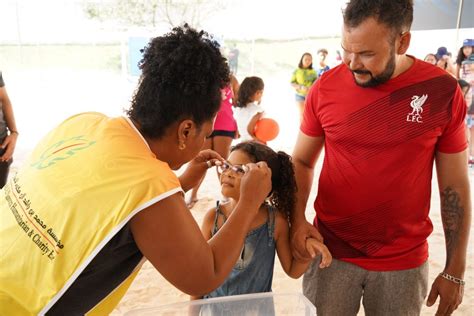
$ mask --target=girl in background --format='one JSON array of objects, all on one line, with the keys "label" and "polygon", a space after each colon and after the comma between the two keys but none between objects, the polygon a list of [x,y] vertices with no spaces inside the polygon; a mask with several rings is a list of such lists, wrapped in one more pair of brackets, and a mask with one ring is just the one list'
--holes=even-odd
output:
[{"label": "girl in background", "polygon": [[10,167],[13,161],[12,157],[16,146],[17,139],[19,134],[17,129],[12,105],[3,80],[2,73],[0,70],[0,140],[1,144],[0,151],[0,189],[4,187],[7,181]]},{"label": "girl in background", "polygon": [[438,60],[437,59],[436,55],[432,53],[429,53],[425,56],[424,61],[433,65],[436,66]]},{"label": "girl in background", "polygon": [[313,68],[312,63],[312,55],[306,52],[302,56],[298,65],[298,67],[293,73],[291,80],[291,84],[295,91],[296,92],[295,97],[296,102],[300,115],[300,121],[301,121],[304,109],[304,104],[305,100],[310,88],[314,82],[318,77],[316,72]]},{"label": "girl in background", "polygon": [[474,39],[465,39],[463,42],[463,46],[459,49],[458,54],[456,60],[456,78],[459,79],[465,79],[468,71],[467,67],[463,67],[463,61],[467,60],[470,55],[474,53]]},{"label": "girl in background", "polygon": [[[234,102],[234,97],[238,92],[239,88],[239,84],[235,76],[231,74],[230,77],[230,84],[221,90],[222,98],[220,108],[215,119],[211,135],[206,138],[202,149],[211,149],[217,152],[225,159],[228,157],[232,140],[237,137],[237,125],[233,115],[232,106]],[[192,209],[198,200],[197,194],[205,174],[197,186],[192,188],[190,197],[187,202],[188,209]]]},{"label": "girl in background", "polygon": [[[303,263],[295,260],[291,254],[288,218],[294,207],[296,198],[296,184],[291,157],[282,151],[276,152],[269,147],[260,143],[251,141],[238,144],[232,148],[228,161],[217,166],[220,173],[221,192],[227,198],[226,202],[219,203],[206,214],[201,229],[206,240],[210,240],[219,230],[229,217],[240,200],[240,181],[246,170],[246,164],[265,161],[272,172],[272,190],[265,203],[260,208],[247,234],[241,255],[228,278],[219,288],[204,296],[206,298],[271,291],[274,266],[275,252],[277,253],[283,269],[291,278],[298,278],[303,274],[310,262]],[[314,258],[318,252],[323,256],[319,268],[324,268],[330,265],[332,258],[326,246],[315,239],[309,238],[306,243],[307,248]]]},{"label": "girl in background", "polygon": [[236,120],[241,141],[253,140],[258,141],[255,135],[254,129],[257,122],[263,116],[264,110],[262,106],[260,105],[264,89],[264,83],[262,79],[258,77],[246,77],[242,82],[239,90],[238,97],[235,107],[234,116]]}]

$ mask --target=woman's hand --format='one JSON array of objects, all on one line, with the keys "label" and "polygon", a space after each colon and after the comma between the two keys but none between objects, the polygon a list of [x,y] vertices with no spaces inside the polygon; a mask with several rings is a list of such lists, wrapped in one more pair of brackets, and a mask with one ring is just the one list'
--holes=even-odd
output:
[{"label": "woman's hand", "polygon": [[219,165],[219,164],[225,160],[216,152],[212,150],[208,149],[202,151],[198,153],[198,155],[189,162],[183,174],[179,178],[182,188],[185,192],[199,184],[201,178],[205,176],[207,169]]},{"label": "woman's hand", "polygon": [[265,200],[270,192],[272,188],[271,181],[271,176],[272,172],[265,162],[259,162],[257,163],[249,163],[244,166],[246,171],[241,180],[240,189],[240,197],[239,202],[243,201],[246,203],[253,203],[251,209],[255,209],[258,211],[259,207]]}]

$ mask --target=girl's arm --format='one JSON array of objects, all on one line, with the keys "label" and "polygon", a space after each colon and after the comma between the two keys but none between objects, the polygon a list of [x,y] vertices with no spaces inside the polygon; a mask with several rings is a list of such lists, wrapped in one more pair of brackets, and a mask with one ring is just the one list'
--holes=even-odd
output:
[{"label": "girl's arm", "polygon": [[[232,90],[233,90],[234,97],[232,98],[237,98],[240,86],[239,82],[238,81],[235,76],[231,74],[230,81]],[[234,103],[235,105],[235,102]]]},{"label": "girl's arm", "polygon": [[[292,256],[290,242],[288,221],[281,212],[277,212],[275,226],[275,234],[276,248],[279,259],[283,269],[288,276],[297,279],[305,272],[312,260],[304,261],[298,261]],[[315,239],[311,238],[307,240],[306,246],[313,259],[319,251],[323,257],[320,266],[322,268],[329,266],[332,258],[326,246]]]},{"label": "girl's arm", "polygon": [[[201,231],[205,240],[207,241],[211,239],[212,237],[212,230],[214,222],[216,212],[216,208],[211,208],[206,214],[203,220],[201,227]],[[190,296],[190,300],[194,300],[201,299],[204,297],[202,296]]]},{"label": "girl's arm", "polygon": [[255,135],[255,126],[258,120],[260,120],[262,117],[264,112],[258,112],[260,113],[256,113],[249,122],[247,128],[249,135],[251,135],[254,140],[258,140],[257,139]]}]

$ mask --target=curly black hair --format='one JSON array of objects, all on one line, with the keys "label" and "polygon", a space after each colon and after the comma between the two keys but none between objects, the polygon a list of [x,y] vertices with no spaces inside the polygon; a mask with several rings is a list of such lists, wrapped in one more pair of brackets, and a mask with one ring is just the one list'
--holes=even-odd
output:
[{"label": "curly black hair", "polygon": [[[299,62],[298,65],[299,68],[304,69],[303,62],[303,58],[307,55],[311,57],[312,59],[312,55],[308,52],[305,52],[301,57]],[[313,69],[313,67],[312,63],[306,68],[309,69]]]},{"label": "curly black hair", "polygon": [[364,21],[368,18],[373,17],[380,23],[385,25],[393,30],[393,35],[401,33],[410,29],[413,19],[413,0],[350,0],[346,8],[343,13],[344,21],[345,25],[351,28],[359,26]]},{"label": "curly black hair", "polygon": [[221,102],[221,88],[228,84],[230,75],[226,61],[219,51],[219,45],[204,31],[199,32],[185,24],[179,27],[173,28],[170,33],[152,39],[142,51],[143,59],[138,63],[142,73],[138,87],[132,100],[130,109],[126,112],[129,117],[138,123],[140,132],[145,136],[156,139],[162,137],[169,126],[182,119],[192,119],[199,128],[217,113]]},{"label": "curly black hair", "polygon": [[293,211],[295,206],[297,187],[294,169],[291,156],[282,151],[275,152],[273,149],[263,144],[253,141],[248,141],[239,143],[231,148],[231,152],[238,150],[242,151],[248,155],[252,162],[265,161],[273,173],[271,178],[272,190],[268,198],[269,202],[278,210],[284,212],[287,218]]},{"label": "curly black hair", "polygon": [[263,80],[259,77],[246,77],[242,82],[239,88],[237,101],[235,105],[237,107],[246,107],[248,103],[252,102],[252,98],[256,92],[264,89],[264,84]]}]

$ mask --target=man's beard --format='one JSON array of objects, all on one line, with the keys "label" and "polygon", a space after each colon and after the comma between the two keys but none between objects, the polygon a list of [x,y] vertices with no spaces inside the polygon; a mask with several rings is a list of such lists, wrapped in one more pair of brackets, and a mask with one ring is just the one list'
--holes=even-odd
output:
[{"label": "man's beard", "polygon": [[[374,87],[386,82],[391,78],[395,70],[395,54],[391,54],[391,57],[387,63],[386,67],[382,73],[376,76],[372,76],[374,75],[369,71],[365,70],[354,70],[352,71],[354,78],[355,83],[360,86],[363,87]],[[354,75],[355,74],[366,74],[370,75],[371,78],[366,82],[361,83],[357,81]]]}]

